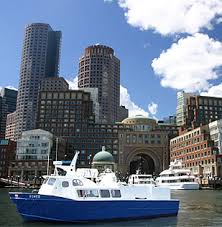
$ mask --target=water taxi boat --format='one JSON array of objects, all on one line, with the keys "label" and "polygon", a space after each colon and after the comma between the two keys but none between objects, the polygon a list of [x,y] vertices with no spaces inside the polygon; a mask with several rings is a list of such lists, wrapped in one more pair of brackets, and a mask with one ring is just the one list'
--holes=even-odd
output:
[{"label": "water taxi boat", "polygon": [[170,198],[170,189],[164,188],[153,187],[148,184],[140,185],[123,184],[117,182],[114,184],[112,180],[108,185],[107,181],[102,181],[98,183],[80,174],[76,171],[76,162],[78,155],[78,151],[69,166],[64,166],[60,164],[55,164],[55,174],[46,177],[40,189],[37,194],[32,193],[12,192],[9,193],[11,199],[15,204],[20,215],[27,221],[44,221],[67,222],[85,222],[130,219],[149,218],[165,216],[173,216],[178,214],[179,205],[179,201]]}]

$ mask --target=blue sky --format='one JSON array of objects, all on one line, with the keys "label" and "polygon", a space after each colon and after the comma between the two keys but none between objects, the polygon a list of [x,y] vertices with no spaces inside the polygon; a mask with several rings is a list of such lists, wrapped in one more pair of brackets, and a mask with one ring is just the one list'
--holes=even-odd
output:
[{"label": "blue sky", "polygon": [[1,78],[0,86],[10,86],[18,87],[19,74],[23,39],[25,25],[34,22],[42,22],[50,24],[53,29],[62,31],[62,41],[60,75],[73,82],[78,70],[78,60],[87,46],[98,43],[110,46],[114,49],[116,55],[121,61],[121,85],[122,103],[130,108],[132,114],[141,113],[160,119],[176,112],[176,92],[181,89],[190,92],[199,92],[206,95],[215,95],[220,96],[222,92],[221,78],[222,52],[222,31],[221,26],[222,5],[220,0],[212,0],[213,5],[207,0],[188,1],[182,0],[171,0],[171,6],[167,5],[165,0],[122,0],[118,1],[90,0],[21,0],[17,1],[7,0],[0,3],[1,34],[0,38]]}]

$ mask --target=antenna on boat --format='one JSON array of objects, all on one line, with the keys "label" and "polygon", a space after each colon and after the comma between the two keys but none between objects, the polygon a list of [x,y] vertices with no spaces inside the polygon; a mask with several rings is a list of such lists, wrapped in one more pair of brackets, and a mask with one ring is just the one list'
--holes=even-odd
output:
[{"label": "antenna on boat", "polygon": [[74,172],[76,169],[76,164],[78,156],[78,154],[81,152],[77,151],[76,152],[72,161],[70,165],[72,167],[73,167]]}]

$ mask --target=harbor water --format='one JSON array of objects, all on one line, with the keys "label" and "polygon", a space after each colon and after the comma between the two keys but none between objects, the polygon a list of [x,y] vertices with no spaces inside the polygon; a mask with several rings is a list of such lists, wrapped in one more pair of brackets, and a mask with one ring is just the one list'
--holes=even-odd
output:
[{"label": "harbor water", "polygon": [[[31,227],[56,226],[68,226],[83,227],[84,225],[88,227],[120,227],[125,226],[138,227],[161,226],[159,227],[170,226],[192,226],[196,227],[203,226],[222,226],[222,190],[207,190],[185,191],[176,191],[172,192],[172,197],[180,200],[180,208],[179,213],[177,217],[171,217],[151,219],[140,220],[132,221],[110,222],[106,222],[87,224],[70,224],[51,223],[29,222],[24,222],[17,212],[15,207],[13,203],[9,200],[8,192],[11,189],[0,188],[0,226],[26,227],[27,226]],[[61,211],[62,213],[62,206]]]}]

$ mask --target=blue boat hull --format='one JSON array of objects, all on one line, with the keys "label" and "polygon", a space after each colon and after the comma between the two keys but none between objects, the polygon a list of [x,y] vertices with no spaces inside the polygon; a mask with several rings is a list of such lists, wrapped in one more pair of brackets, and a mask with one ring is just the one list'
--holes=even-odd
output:
[{"label": "blue boat hull", "polygon": [[53,196],[49,196],[30,193],[9,193],[11,199],[16,205],[18,211],[23,218],[28,221],[49,221],[72,222],[83,222],[98,221],[117,220],[130,219],[151,218],[165,216],[176,216],[178,212],[179,206],[179,200],[162,200],[158,201],[148,200],[123,200],[89,201],[85,200],[81,201],[74,200]]}]

